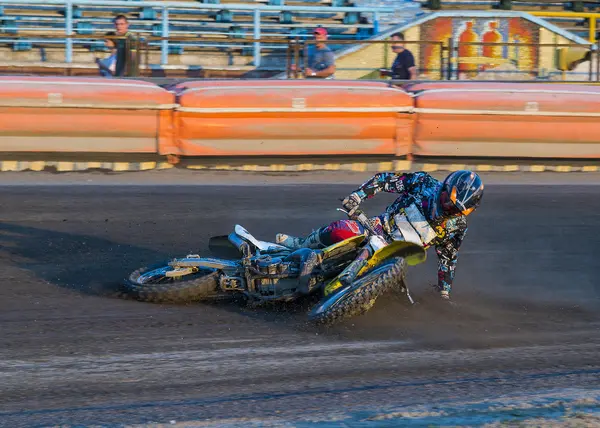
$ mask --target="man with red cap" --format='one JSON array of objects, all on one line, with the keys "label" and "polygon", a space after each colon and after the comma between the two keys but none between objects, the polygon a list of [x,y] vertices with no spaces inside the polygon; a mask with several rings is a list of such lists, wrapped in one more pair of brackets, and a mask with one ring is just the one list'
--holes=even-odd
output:
[{"label": "man with red cap", "polygon": [[[309,46],[309,49],[307,61],[307,67],[304,71],[305,78],[325,78],[332,79],[335,72],[335,59],[333,51],[328,47],[325,42],[328,38],[328,34],[326,29],[322,27],[318,27],[313,32],[316,42],[314,46]],[[292,72],[297,69],[297,65],[291,65]]]}]

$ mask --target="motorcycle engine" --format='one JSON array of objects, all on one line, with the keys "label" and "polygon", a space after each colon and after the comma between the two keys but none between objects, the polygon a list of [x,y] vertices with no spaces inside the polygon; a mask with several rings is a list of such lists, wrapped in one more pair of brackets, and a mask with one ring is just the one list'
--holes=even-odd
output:
[{"label": "motorcycle engine", "polygon": [[286,289],[297,286],[297,279],[289,280],[286,276],[292,273],[291,264],[284,262],[282,258],[276,257],[265,256],[256,260],[253,266],[260,274],[274,276],[270,278],[256,278],[254,281],[255,288],[261,295],[273,297],[288,294],[290,290]]},{"label": "motorcycle engine", "polygon": [[267,275],[281,275],[287,273],[290,264],[283,263],[283,259],[279,257],[274,258],[267,256],[256,260],[255,268],[261,273]]}]

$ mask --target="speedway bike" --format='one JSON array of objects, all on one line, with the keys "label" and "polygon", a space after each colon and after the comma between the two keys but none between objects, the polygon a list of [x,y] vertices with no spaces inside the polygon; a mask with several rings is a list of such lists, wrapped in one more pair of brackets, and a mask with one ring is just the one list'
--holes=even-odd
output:
[{"label": "speedway bike", "polygon": [[124,282],[124,292],[138,300],[154,302],[183,302],[216,300],[239,294],[250,302],[283,302],[295,300],[308,295],[317,295],[318,301],[309,312],[308,318],[312,323],[328,325],[365,313],[372,307],[379,296],[394,288],[404,294],[414,304],[405,280],[406,267],[425,262],[426,253],[423,247],[415,243],[396,239],[391,241],[382,234],[377,232],[364,212],[357,209],[351,214],[344,210],[337,208],[364,227],[365,233],[318,250],[303,248],[294,250],[278,244],[257,239],[239,224],[229,235],[215,236],[209,239],[209,249],[214,257],[202,257],[196,254],[191,254],[154,266],[135,270]]}]

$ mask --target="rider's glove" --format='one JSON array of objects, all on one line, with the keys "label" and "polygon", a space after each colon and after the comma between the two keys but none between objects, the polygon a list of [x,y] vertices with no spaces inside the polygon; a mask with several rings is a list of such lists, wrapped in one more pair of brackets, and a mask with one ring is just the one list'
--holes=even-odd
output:
[{"label": "rider's glove", "polygon": [[361,197],[355,192],[354,192],[343,200],[342,203],[343,208],[349,213],[349,216],[352,216],[362,201]]}]

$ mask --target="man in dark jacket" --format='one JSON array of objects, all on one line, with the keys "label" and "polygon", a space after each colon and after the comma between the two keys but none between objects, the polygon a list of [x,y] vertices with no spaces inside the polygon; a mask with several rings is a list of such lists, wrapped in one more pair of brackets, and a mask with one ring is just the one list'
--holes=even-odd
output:
[{"label": "man in dark jacket", "polygon": [[391,36],[392,46],[392,51],[396,53],[397,55],[392,66],[391,70],[381,70],[381,75],[390,77],[395,80],[414,80],[417,78],[417,74],[414,57],[412,53],[404,47],[404,37],[402,33],[396,33]]},{"label": "man in dark jacket", "polygon": [[116,62],[115,77],[121,77],[131,73],[131,68],[133,65],[133,53],[134,47],[133,45],[135,38],[134,34],[129,31],[129,21],[125,15],[119,15],[114,19],[115,31],[115,36],[124,37],[125,38],[115,39],[116,44],[117,54]]}]

